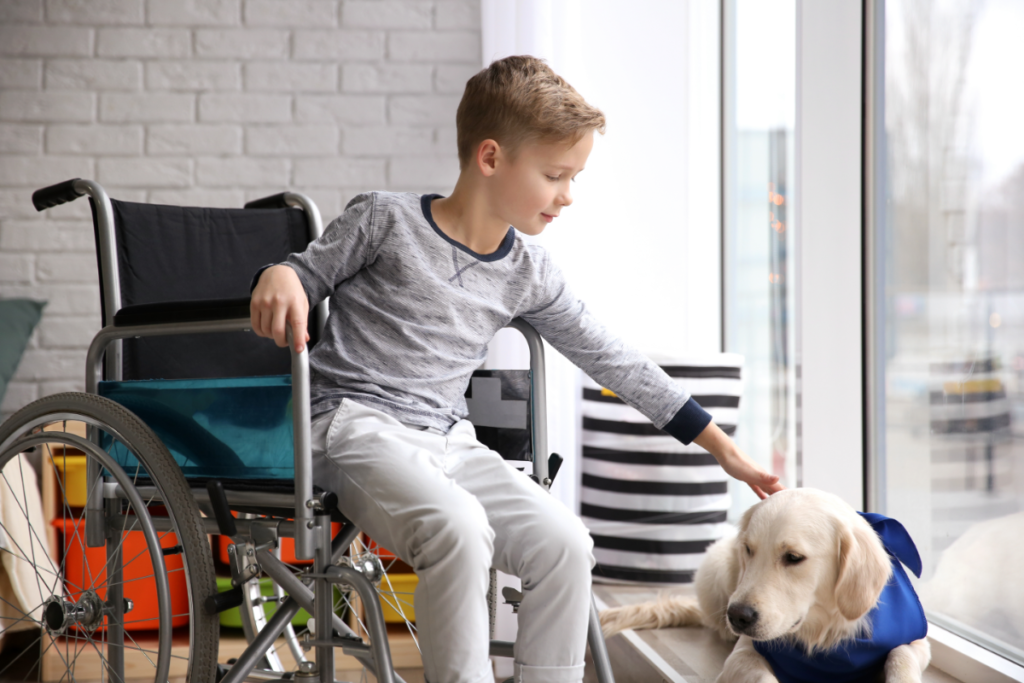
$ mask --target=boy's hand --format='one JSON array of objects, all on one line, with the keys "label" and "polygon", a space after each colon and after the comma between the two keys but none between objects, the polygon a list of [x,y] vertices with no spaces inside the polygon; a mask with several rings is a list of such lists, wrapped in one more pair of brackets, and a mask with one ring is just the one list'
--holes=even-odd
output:
[{"label": "boy's hand", "polygon": [[301,352],[310,338],[307,329],[307,322],[309,305],[305,291],[296,273],[290,266],[277,265],[266,269],[260,276],[259,280],[251,295],[250,309],[252,329],[258,336],[272,338],[278,346],[283,348],[287,346],[286,325],[292,328],[296,352]]},{"label": "boy's hand", "polygon": [[763,500],[769,495],[784,489],[777,475],[770,474],[750,459],[718,426],[711,422],[693,441],[711,453],[730,476],[747,484]]}]

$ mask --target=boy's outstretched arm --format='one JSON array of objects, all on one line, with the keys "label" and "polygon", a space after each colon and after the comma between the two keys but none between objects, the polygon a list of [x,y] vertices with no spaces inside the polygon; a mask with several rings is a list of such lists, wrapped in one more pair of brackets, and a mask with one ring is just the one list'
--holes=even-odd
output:
[{"label": "boy's outstretched arm", "polygon": [[286,325],[292,328],[296,352],[301,352],[309,338],[307,327],[309,304],[306,293],[298,276],[291,267],[284,265],[276,265],[268,268],[262,272],[251,296],[250,309],[252,329],[258,336],[272,338],[278,346],[283,348],[287,346]]},{"label": "boy's outstretched arm", "polygon": [[762,499],[783,489],[778,476],[769,473],[750,459],[714,422],[710,422],[698,436],[694,438],[694,442],[712,454],[730,477],[744,482]]}]

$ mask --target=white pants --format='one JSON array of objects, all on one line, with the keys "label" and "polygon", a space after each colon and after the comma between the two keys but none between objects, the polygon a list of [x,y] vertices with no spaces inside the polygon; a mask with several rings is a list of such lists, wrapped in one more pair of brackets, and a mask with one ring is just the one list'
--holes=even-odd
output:
[{"label": "white pants", "polygon": [[489,626],[487,596],[490,566],[522,578],[523,591],[515,653],[515,680],[527,683],[574,683],[582,680],[591,593],[592,541],[583,523],[551,495],[478,441],[472,423],[460,420],[447,434],[406,426],[386,414],[346,399],[337,410],[317,417],[311,425],[315,482],[338,495],[342,512],[371,537],[413,567],[419,578],[414,600],[425,678],[432,683],[494,683],[488,652]]}]

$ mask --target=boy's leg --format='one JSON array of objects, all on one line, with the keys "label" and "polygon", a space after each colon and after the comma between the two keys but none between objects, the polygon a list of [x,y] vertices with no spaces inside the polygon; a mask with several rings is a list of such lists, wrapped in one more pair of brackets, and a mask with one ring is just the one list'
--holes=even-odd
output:
[{"label": "boy's leg", "polygon": [[415,597],[418,633],[426,678],[433,683],[494,683],[487,647],[488,617],[486,600],[494,537],[482,505],[444,473],[443,458],[447,438],[442,434],[410,428],[380,412],[347,400],[336,412],[313,420],[314,473],[318,484],[338,494],[340,510],[378,543],[391,550],[414,568],[420,580]]},{"label": "boy's leg", "polygon": [[479,442],[470,423],[463,420],[449,431],[445,465],[446,473],[479,500],[494,531],[494,567],[520,577],[523,583],[523,598],[519,611],[519,627],[515,650],[515,681],[526,683],[576,683],[582,679],[591,597],[591,570],[594,564],[592,539],[580,519],[546,491]]}]

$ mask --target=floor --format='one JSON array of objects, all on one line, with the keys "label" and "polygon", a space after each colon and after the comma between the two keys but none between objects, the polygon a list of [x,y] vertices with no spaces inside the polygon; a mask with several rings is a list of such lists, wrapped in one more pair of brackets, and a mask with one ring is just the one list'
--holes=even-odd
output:
[{"label": "floor", "polygon": [[[653,631],[627,631],[608,639],[607,644],[614,674],[617,683],[713,683],[732,648],[707,630],[694,628],[672,628]],[[642,602],[656,598],[663,589],[654,587],[595,585],[595,595],[601,608]],[[958,683],[958,679],[934,668],[930,668],[924,672],[923,683]],[[674,593],[693,595],[692,585],[670,589]],[[591,674],[587,681],[597,681]]]},{"label": "floor", "polygon": [[[707,630],[692,628],[673,628],[653,631],[628,631],[609,638],[607,644],[616,683],[714,683],[731,648]],[[640,602],[656,598],[662,589],[654,587],[596,585],[595,590],[599,608]],[[399,646],[395,652],[399,673],[407,683],[424,683],[423,672],[412,648]],[[225,629],[221,643],[222,659],[240,653],[244,646],[244,640],[231,630]],[[931,667],[924,675],[923,683],[959,683],[957,679]],[[33,658],[25,657],[26,670],[18,673],[16,680],[34,679],[37,672],[30,663]],[[350,671],[339,661],[337,680],[359,680],[359,673]],[[596,683],[596,677],[589,654],[584,683]],[[672,588],[677,593],[692,594],[692,586]],[[21,648],[5,648],[4,658]],[[283,643],[279,650],[288,658]]]}]

